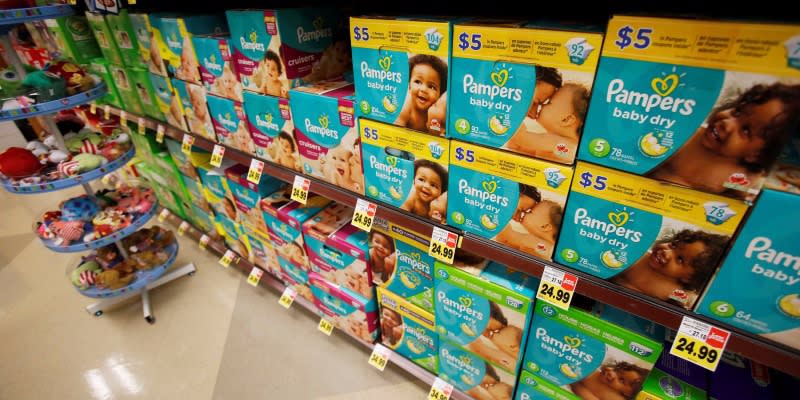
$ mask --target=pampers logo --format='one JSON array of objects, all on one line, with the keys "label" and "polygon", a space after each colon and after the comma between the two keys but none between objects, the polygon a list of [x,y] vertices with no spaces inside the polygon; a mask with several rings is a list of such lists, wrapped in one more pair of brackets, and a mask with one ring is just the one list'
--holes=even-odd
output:
[{"label": "pampers logo", "polygon": [[437,160],[442,156],[444,149],[438,142],[432,142],[428,144],[428,148],[430,152],[432,157]]},{"label": "pampers logo", "polygon": [[240,37],[240,44],[242,48],[246,50],[250,50],[265,51],[265,47],[263,43],[257,43],[258,35],[254,29],[248,36],[249,42],[245,40],[245,37]]},{"label": "pampers logo", "polygon": [[438,301],[439,301],[448,307],[456,310],[460,313],[469,315],[479,320],[483,320],[484,314],[477,310],[471,308],[472,303],[473,303],[472,299],[464,296],[459,297],[459,300],[457,301],[447,298],[447,294],[443,291],[439,291],[437,294]]},{"label": "pampers logo", "polygon": [[238,123],[232,120],[231,118],[231,114],[229,113],[225,113],[225,115],[219,114],[217,116],[217,121],[218,121],[229,131],[236,131],[238,128]]},{"label": "pampers logo", "polygon": [[395,175],[404,179],[407,178],[407,170],[400,168],[396,167],[397,162],[397,158],[393,156],[386,156],[386,163],[380,162],[376,156],[372,155],[369,158],[370,165],[372,169],[391,175]]},{"label": "pampers logo", "polygon": [[335,139],[339,139],[339,134],[336,130],[328,128],[329,124],[329,117],[325,114],[321,114],[318,118],[317,123],[318,121],[319,125],[314,125],[309,118],[305,118],[305,123],[306,133],[314,133],[321,136]]},{"label": "pampers logo", "polygon": [[273,115],[270,113],[266,113],[262,116],[256,114],[256,125],[261,128],[265,128],[269,130],[275,131],[279,130],[279,126],[273,122]]},{"label": "pampers logo", "polygon": [[320,255],[328,262],[332,264],[337,267],[341,268],[345,266],[344,261],[341,256],[340,252],[330,250],[324,247],[322,247],[320,251]]},{"label": "pampers logo", "polygon": [[[766,237],[759,236],[753,238],[749,243],[745,252],[745,257],[749,259],[754,257],[758,260],[764,262],[774,265],[792,269],[796,274],[800,273],[800,257],[786,252],[775,250],[772,246],[772,240]],[[787,286],[794,286],[800,279],[800,277],[790,275],[785,273],[779,269],[777,270],[766,268],[757,263],[752,266],[751,272],[782,282],[785,282]]]},{"label": "pampers logo", "polygon": [[426,275],[430,275],[430,269],[431,269],[429,264],[421,260],[421,254],[416,252],[409,255],[410,254],[405,253],[401,253],[397,256],[400,261],[409,266],[413,269],[418,271],[422,271]]},{"label": "pampers logo", "polygon": [[[588,210],[584,208],[579,208],[575,211],[574,218],[574,224],[583,226],[600,231],[605,235],[613,235],[624,238],[636,243],[640,241],[642,236],[641,232],[623,227],[627,222],[632,221],[630,217],[636,213],[625,210],[607,213],[608,222],[590,216]],[[605,242],[607,238],[602,238],[601,243]]]},{"label": "pampers logo", "polygon": [[[660,77],[654,77],[650,83],[651,93],[639,92],[626,89],[624,80],[619,78],[610,81],[608,87],[606,98],[607,103],[614,103],[642,107],[646,113],[655,110],[666,111],[686,116],[691,115],[697,103],[695,99],[688,99],[671,96],[677,88],[686,86],[680,81],[685,77],[686,73],[678,73],[674,66],[670,73],[662,72]],[[614,117],[632,120],[642,124],[648,120],[649,115],[630,111],[624,111],[615,107],[612,113]],[[668,129],[674,124],[675,120],[654,115],[649,121],[654,124],[661,125]]]},{"label": "pampers logo", "polygon": [[413,328],[409,327],[405,330],[408,333],[419,341],[423,343],[430,348],[434,347],[433,346],[433,340],[428,334],[426,330],[422,328]]},{"label": "pampers logo", "polygon": [[474,197],[481,200],[482,202],[487,203],[485,202],[496,204],[502,207],[507,207],[510,203],[509,198],[495,194],[495,192],[500,186],[496,180],[492,179],[484,181],[483,180],[481,188],[477,188],[470,186],[470,183],[465,179],[460,179],[458,187],[459,193],[467,196]]},{"label": "pampers logo", "polygon": [[429,48],[434,51],[438,50],[441,44],[443,39],[443,35],[435,28],[431,28],[426,30],[424,34]]},{"label": "pampers logo", "polygon": [[473,375],[480,375],[480,369],[472,365],[472,359],[466,356],[458,357],[451,354],[447,349],[443,349],[441,354],[446,361],[451,364],[456,365],[459,369],[464,370],[468,372]]},{"label": "pampers logo", "polygon": [[177,38],[176,33],[173,32],[171,36],[168,36],[167,41],[167,45],[171,48],[180,48],[182,47],[181,43]]},{"label": "pampers logo", "polygon": [[379,80],[382,82],[386,80],[392,81],[398,84],[402,82],[402,76],[401,72],[393,72],[389,71],[393,62],[391,56],[388,55],[378,59],[378,63],[379,69],[370,68],[369,64],[365,61],[362,61],[360,65],[361,77]]},{"label": "pampers logo", "polygon": [[497,97],[514,101],[520,101],[522,97],[522,89],[516,88],[509,88],[505,86],[509,79],[514,77],[511,74],[512,68],[501,68],[497,67],[490,75],[491,84],[476,82],[474,76],[470,74],[466,74],[463,78],[463,92],[475,95],[481,95],[488,96],[492,101]]},{"label": "pampers logo", "polygon": [[221,72],[223,68],[221,64],[217,63],[216,56],[214,55],[209,56],[211,57],[205,58],[203,63],[206,68],[213,71]]},{"label": "pampers logo", "polygon": [[[585,352],[579,349],[582,344],[582,340],[577,337],[564,336],[563,341],[549,335],[547,329],[540,327],[536,329],[536,338],[541,342],[557,348],[560,352],[573,355],[573,356],[577,357],[587,363],[591,363],[593,359],[593,355]],[[548,347],[544,347],[545,349],[549,349]]]},{"label": "pampers logo", "polygon": [[318,41],[321,39],[332,37],[332,27],[326,27],[324,19],[321,17],[317,17],[313,22],[314,30],[310,31],[305,31],[302,26],[297,28],[297,33],[298,43],[302,44],[302,43],[310,41]]}]

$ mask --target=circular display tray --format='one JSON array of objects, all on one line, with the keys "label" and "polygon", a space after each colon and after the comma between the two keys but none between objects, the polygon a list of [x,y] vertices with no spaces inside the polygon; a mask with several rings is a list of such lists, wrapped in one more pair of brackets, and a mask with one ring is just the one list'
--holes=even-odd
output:
[{"label": "circular display tray", "polygon": [[113,161],[100,167],[76,176],[37,184],[24,185],[12,183],[4,179],[0,179],[0,184],[8,191],[17,194],[34,194],[61,190],[88,182],[102,177],[122,167],[135,156],[135,146],[131,145],[130,150]]},{"label": "circular display tray", "polygon": [[115,242],[132,234],[146,224],[155,214],[158,208],[157,202],[154,202],[150,210],[136,218],[132,221],[130,225],[109,235],[87,243],[84,242],[76,243],[66,246],[57,245],[56,239],[40,239],[47,248],[55,252],[63,253],[80,252],[99,248]]},{"label": "circular display tray", "polygon": [[154,267],[149,270],[140,270],[135,273],[135,277],[131,284],[121,288],[115,289],[102,289],[93,287],[86,290],[75,289],[81,294],[88,297],[98,298],[115,297],[123,294],[140,290],[150,283],[161,277],[174,262],[177,256],[179,247],[177,240],[172,244],[164,248],[169,254],[167,261],[163,264]]},{"label": "circular display tray", "polygon": [[104,96],[108,92],[105,83],[101,83],[87,91],[70,96],[61,99],[35,104],[29,107],[26,107],[0,111],[0,121],[8,121],[36,116],[38,115],[54,113],[66,109],[72,108]]},{"label": "circular display tray", "polygon": [[0,25],[13,25],[38,20],[50,19],[59,17],[72,15],[74,12],[71,6],[63,4],[54,5],[26,8],[0,10]]}]

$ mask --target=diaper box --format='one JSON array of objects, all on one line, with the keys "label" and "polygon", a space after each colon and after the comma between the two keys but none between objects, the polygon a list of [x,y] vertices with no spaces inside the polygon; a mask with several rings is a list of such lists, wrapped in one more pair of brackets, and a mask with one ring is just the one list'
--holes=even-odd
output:
[{"label": "diaper box", "polygon": [[639,390],[662,351],[662,341],[656,341],[629,331],[572,307],[567,312],[544,302],[536,302],[535,309],[524,357],[523,368],[535,376],[559,387],[550,389],[565,398],[632,398]]},{"label": "diaper box", "polygon": [[246,117],[242,103],[218,96],[208,95],[206,99],[212,123],[219,143],[238,149],[246,153],[253,154],[254,146],[248,130]]},{"label": "diaper box", "polygon": [[235,64],[231,56],[230,48],[231,44],[229,35],[195,35],[192,40],[199,65],[201,81],[207,91],[211,94],[237,101],[242,102],[242,87],[235,69]]},{"label": "diaper box", "polygon": [[370,197],[410,212],[415,215],[441,223],[446,222],[447,214],[448,173],[450,140],[420,133],[404,128],[360,118],[359,127],[366,194]]},{"label": "diaper box", "polygon": [[520,374],[516,390],[515,400],[581,400],[581,398],[569,392],[563,390],[557,386],[544,379],[533,374],[523,369]]},{"label": "diaper box", "polygon": [[233,196],[234,202],[238,210],[237,215],[237,222],[247,226],[252,229],[266,233],[268,232],[260,205],[262,199],[272,193],[281,189],[285,184],[276,178],[264,174],[257,185],[247,180],[247,176],[249,167],[241,164],[237,164],[225,169],[225,174],[228,180],[228,186]]},{"label": "diaper box", "polygon": [[214,126],[212,122],[207,103],[206,90],[203,86],[187,82],[173,78],[171,81],[176,96],[179,100],[182,107],[183,113],[190,132],[200,135],[212,141],[216,141],[216,136]]},{"label": "diaper box", "polygon": [[89,25],[91,28],[97,41],[97,43],[105,59],[109,61],[112,64],[120,66],[124,65],[121,54],[113,38],[113,36],[104,16],[101,14],[92,13],[87,11],[85,14]]},{"label": "diaper box", "polygon": [[139,66],[127,68],[129,78],[134,88],[145,115],[158,120],[163,120],[164,118],[161,108],[158,102],[156,91],[150,78],[150,74],[146,68]]},{"label": "diaper box", "polygon": [[751,361],[733,353],[724,352],[716,371],[711,376],[708,392],[710,400],[741,399],[786,399],[787,393],[781,393],[776,383],[776,374],[770,371],[768,367]]},{"label": "diaper box", "polygon": [[370,344],[378,338],[378,314],[375,299],[367,300],[345,289],[324,280],[317,273],[309,272],[309,284],[314,297],[314,302],[320,315],[333,323],[335,327]]},{"label": "diaper box", "polygon": [[[796,348],[800,349],[800,271],[800,253],[798,249],[794,222],[800,218],[800,195],[765,188],[761,194],[732,247],[696,308],[697,312],[738,328]],[[786,222],[780,224],[776,218]]]},{"label": "diaper box", "polygon": [[703,390],[680,380],[657,368],[653,368],[644,382],[641,390],[636,397],[636,400],[671,400],[675,399],[684,400],[702,400],[707,399],[707,393]]},{"label": "diaper box", "polygon": [[192,152],[188,155],[182,151],[182,142],[169,138],[165,138],[164,142],[176,166],[180,173],[194,179],[200,179],[195,166],[196,165],[211,167],[209,163],[211,155],[210,153],[196,146],[192,146]]},{"label": "diaper box", "polygon": [[170,16],[160,17],[158,25],[152,28],[159,30],[160,34],[156,36],[162,61],[169,76],[197,84],[201,84],[199,65],[192,40],[193,35],[214,34],[220,34],[228,31],[225,19],[222,15],[188,15],[184,16]]},{"label": "diaper box", "polygon": [[561,225],[564,207],[574,168],[457,141],[452,141],[450,155],[450,170],[447,223],[452,226],[547,260],[551,259]]},{"label": "diaper box", "polygon": [[664,341],[667,337],[667,328],[654,322],[637,316],[621,309],[599,302],[595,302],[590,311],[592,315],[626,329],[651,338],[657,341]]},{"label": "diaper box", "polygon": [[345,81],[323,81],[317,83],[292,89],[290,106],[295,128],[294,133],[304,173],[360,194],[364,194],[364,176],[361,165],[361,155],[360,142],[353,113],[353,85]]},{"label": "diaper box", "polygon": [[359,116],[444,137],[447,123],[447,108],[452,21],[440,19],[414,19],[387,17],[350,17],[351,42]]},{"label": "diaper box", "polygon": [[105,20],[109,27],[110,31],[120,53],[123,62],[127,67],[144,66],[139,47],[137,38],[127,10],[121,9],[118,14],[114,14],[110,13],[105,15]]},{"label": "diaper box", "polygon": [[312,303],[314,302],[314,295],[309,284],[309,274],[308,270],[294,264],[278,254],[277,259],[280,269],[280,276],[283,282],[289,287],[293,288],[297,294],[305,298]]},{"label": "diaper box", "polygon": [[497,399],[511,399],[516,383],[516,375],[495,366],[474,353],[468,351],[440,336],[439,343],[439,369],[438,376],[472,398]]},{"label": "diaper box", "polygon": [[629,172],[675,183],[712,193],[751,200],[758,193],[765,175],[781,148],[800,123],[799,105],[800,85],[798,26],[614,16],[609,23],[579,154],[580,159]]},{"label": "diaper box", "polygon": [[351,69],[350,50],[345,32],[348,27],[342,26],[343,16],[337,8],[295,8],[296,9],[258,10],[227,10],[226,15],[230,27],[232,46],[231,51],[238,75],[244,89],[263,94],[287,98],[289,89],[298,85],[341,76]]},{"label": "diaper box", "polygon": [[237,253],[243,259],[249,259],[249,243],[241,225],[237,222],[230,219],[223,215],[217,214],[216,219],[217,223],[221,226],[224,232],[224,241],[227,247]]},{"label": "diaper box", "polygon": [[118,65],[110,64],[109,66],[109,70],[113,79],[119,95],[126,107],[126,110],[137,115],[144,115],[144,109],[139,99],[139,95],[128,70],[124,67]]},{"label": "diaper box", "polygon": [[194,218],[193,219],[194,226],[200,230],[200,231],[208,234],[212,234],[215,230],[214,216],[213,213],[206,211],[195,204],[191,204],[191,212]]},{"label": "diaper box", "polygon": [[205,189],[205,194],[209,204],[216,215],[224,215],[233,221],[237,220],[237,209],[224,172],[225,169],[235,164],[233,161],[223,160],[221,167],[208,169],[200,167],[197,168],[198,175]]},{"label": "diaper box", "polygon": [[291,188],[287,187],[263,198],[260,204],[268,231],[269,236],[279,256],[308,272],[310,268],[304,244],[302,229],[302,224],[327,206],[331,201],[320,196],[310,194],[305,205],[298,202],[289,200]]},{"label": "diaper box", "polygon": [[691,309],[720,262],[731,238],[747,211],[747,205],[741,201],[687,189],[664,183],[585,163],[578,163],[555,259],[559,263],[592,274],[653,297]]},{"label": "diaper box", "polygon": [[188,193],[190,202],[193,206],[209,214],[213,213],[211,208],[206,199],[205,190],[198,178],[196,179],[181,174],[181,178]]},{"label": "diaper box", "polygon": [[435,374],[438,374],[439,339],[435,329],[435,322],[433,314],[413,305],[403,298],[382,288],[377,288],[378,304],[380,308],[380,315],[381,343],[385,346]]},{"label": "diaper box", "polygon": [[431,238],[384,220],[376,218],[369,236],[369,268],[372,273],[374,283],[404,298],[413,304],[429,312],[434,312],[434,260],[428,253]]},{"label": "diaper box", "polygon": [[86,64],[94,59],[102,56],[102,54],[86,18],[84,16],[74,15],[70,16],[43,20],[56,43],[59,51],[67,58],[81,64]]},{"label": "diaper box", "polygon": [[158,24],[157,14],[135,13],[130,13],[129,18],[137,39],[139,53],[144,66],[151,72],[163,76],[167,75],[162,63],[158,44],[154,37],[156,33],[152,26]]},{"label": "diaper box", "polygon": [[287,168],[297,171],[301,171],[301,166],[297,143],[294,137],[294,127],[288,99],[263,95],[251,92],[245,92],[243,96],[245,100],[244,105],[249,132],[252,139],[256,156]]},{"label": "diaper box", "polygon": [[153,73],[149,73],[150,80],[155,93],[155,99],[163,116],[163,120],[170,125],[182,130],[188,131],[188,127],[185,121],[183,113],[183,107],[178,96],[174,94],[175,92],[172,86],[169,78],[159,75]]},{"label": "diaper box", "polygon": [[456,267],[436,262],[435,267],[436,284],[435,289],[435,313],[437,330],[440,336],[480,356],[497,367],[515,375],[522,360],[522,350],[533,310],[533,300],[538,284],[538,280],[518,271],[514,271],[500,264],[490,263],[476,275]]},{"label": "diaper box", "polygon": [[367,233],[349,224],[353,215],[353,208],[337,203],[332,203],[308,221],[303,224],[304,241],[310,263],[310,268],[327,281],[348,289],[369,300],[374,298],[374,288],[372,282],[372,276],[367,264],[368,244]]},{"label": "diaper box", "polygon": [[248,261],[272,274],[274,276],[282,279],[281,267],[278,261],[277,254],[267,234],[244,226],[244,230],[250,245],[250,257]]},{"label": "diaper box", "polygon": [[125,108],[118,92],[108,63],[105,59],[100,57],[93,59],[89,65],[89,71],[100,78],[107,85],[107,93],[99,99],[97,101],[98,104],[109,104],[119,108]]}]

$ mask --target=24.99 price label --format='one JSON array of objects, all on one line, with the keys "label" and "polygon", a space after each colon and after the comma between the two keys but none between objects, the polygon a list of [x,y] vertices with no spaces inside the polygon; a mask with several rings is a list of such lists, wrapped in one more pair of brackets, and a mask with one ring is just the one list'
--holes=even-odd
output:
[{"label": "24.99 price label", "polygon": [[571,302],[578,279],[575,275],[570,274],[552,267],[546,266],[541,279],[536,298],[547,302],[564,310],[568,310]]},{"label": "24.99 price label", "polygon": [[371,229],[377,209],[376,205],[363,199],[358,199],[351,222],[352,225],[364,231],[369,232]]},{"label": "24.99 price label", "polygon": [[672,346],[670,350],[670,354],[691,362],[711,371],[715,371],[718,365],[731,334],[728,331],[689,317],[684,316]]},{"label": "24.99 price label", "polygon": [[459,235],[437,227],[434,227],[429,248],[428,254],[438,260],[450,264],[452,264],[457,246],[459,241]]},{"label": "24.99 price label", "polygon": [[300,202],[302,204],[306,204],[308,198],[308,194],[310,186],[310,180],[306,178],[299,175],[296,175],[294,180],[290,198],[292,200]]}]

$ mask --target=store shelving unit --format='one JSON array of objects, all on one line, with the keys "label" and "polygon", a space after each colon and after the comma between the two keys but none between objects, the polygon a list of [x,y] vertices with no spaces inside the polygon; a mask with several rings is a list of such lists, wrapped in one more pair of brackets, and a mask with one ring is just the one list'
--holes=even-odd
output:
[{"label": "store shelving unit", "polygon": [[[389,363],[395,365],[428,385],[433,385],[437,376],[399,354],[387,349],[391,352]],[[259,282],[258,286],[262,288],[269,288],[277,292],[276,302],[287,286],[281,280],[262,269],[263,274]],[[249,275],[254,268],[260,268],[237,256],[237,258],[231,262],[229,267],[233,267],[245,277]],[[375,344],[365,341],[342,330],[337,330],[356,343],[365,350],[365,363]],[[221,257],[228,250],[223,242],[219,240],[210,240],[206,246],[207,250]],[[293,306],[297,305],[317,315],[317,310],[314,304],[301,296],[296,296],[293,302]],[[205,233],[190,224],[188,229],[184,232],[184,236],[198,242]],[[171,213],[166,217],[165,222],[175,227],[179,227],[184,221]],[[449,398],[457,400],[467,400],[472,398],[455,388]]]},{"label": "store shelving unit", "polygon": [[[533,276],[540,277],[547,266],[569,272],[579,277],[576,293],[595,299],[674,330],[678,329],[684,315],[732,331],[726,350],[736,353],[760,363],[800,377],[800,351],[792,349],[692,312],[645,296],[594,276],[559,265],[497,244],[487,239],[460,231],[452,227],[433,223],[417,218],[399,209],[356,194],[323,181],[303,175],[311,181],[310,191],[340,203],[354,207],[359,198],[376,204],[378,208],[376,216],[396,223],[423,234],[430,235],[435,226],[457,233],[462,236],[461,248],[474,254],[488,258]],[[126,112],[128,120],[135,124],[141,119],[149,129],[156,130],[159,125],[164,127],[166,136],[181,141],[186,134],[194,137],[194,146],[211,152],[216,143],[197,135],[186,132],[161,122],[131,114]],[[291,184],[298,173],[262,159],[265,163],[263,173]],[[254,156],[226,146],[224,157],[248,166]],[[112,109],[112,113],[119,115],[122,110]]]},{"label": "store shelving unit", "polygon": [[[102,315],[103,310],[130,297],[141,295],[145,320],[151,323],[156,322],[150,310],[148,289],[194,272],[196,268],[192,264],[173,270],[170,274],[164,275],[165,271],[173,264],[179,247],[175,244],[167,248],[169,256],[166,262],[147,271],[137,271],[135,280],[122,288],[112,289],[104,289],[96,288],[78,291],[84,296],[104,299],[87,307],[87,311],[97,316]],[[0,121],[9,121],[37,116],[43,116],[42,120],[45,130],[54,137],[58,148],[68,154],[62,134],[49,114],[88,103],[106,94],[108,90],[105,84],[96,80],[97,84],[89,90],[59,99],[0,111]],[[94,198],[95,194],[89,182],[101,178],[126,164],[135,154],[135,149],[132,144],[130,149],[110,163],[76,176],[33,184],[19,184],[0,179],[0,186],[12,193],[27,194],[50,192],[82,185],[89,198]],[[49,19],[73,14],[73,8],[67,5],[53,5],[0,11],[0,44],[3,48],[6,60],[15,70],[21,79],[25,77],[25,69],[10,42],[8,33],[14,25],[31,21]],[[128,226],[95,240],[87,242],[79,241],[75,244],[63,245],[57,240],[41,238],[43,245],[54,252],[79,252],[96,249],[108,245],[115,244],[123,257],[127,258],[128,254],[122,245],[121,240],[137,231],[154,216],[157,206],[155,201],[149,209],[137,214]]]}]

